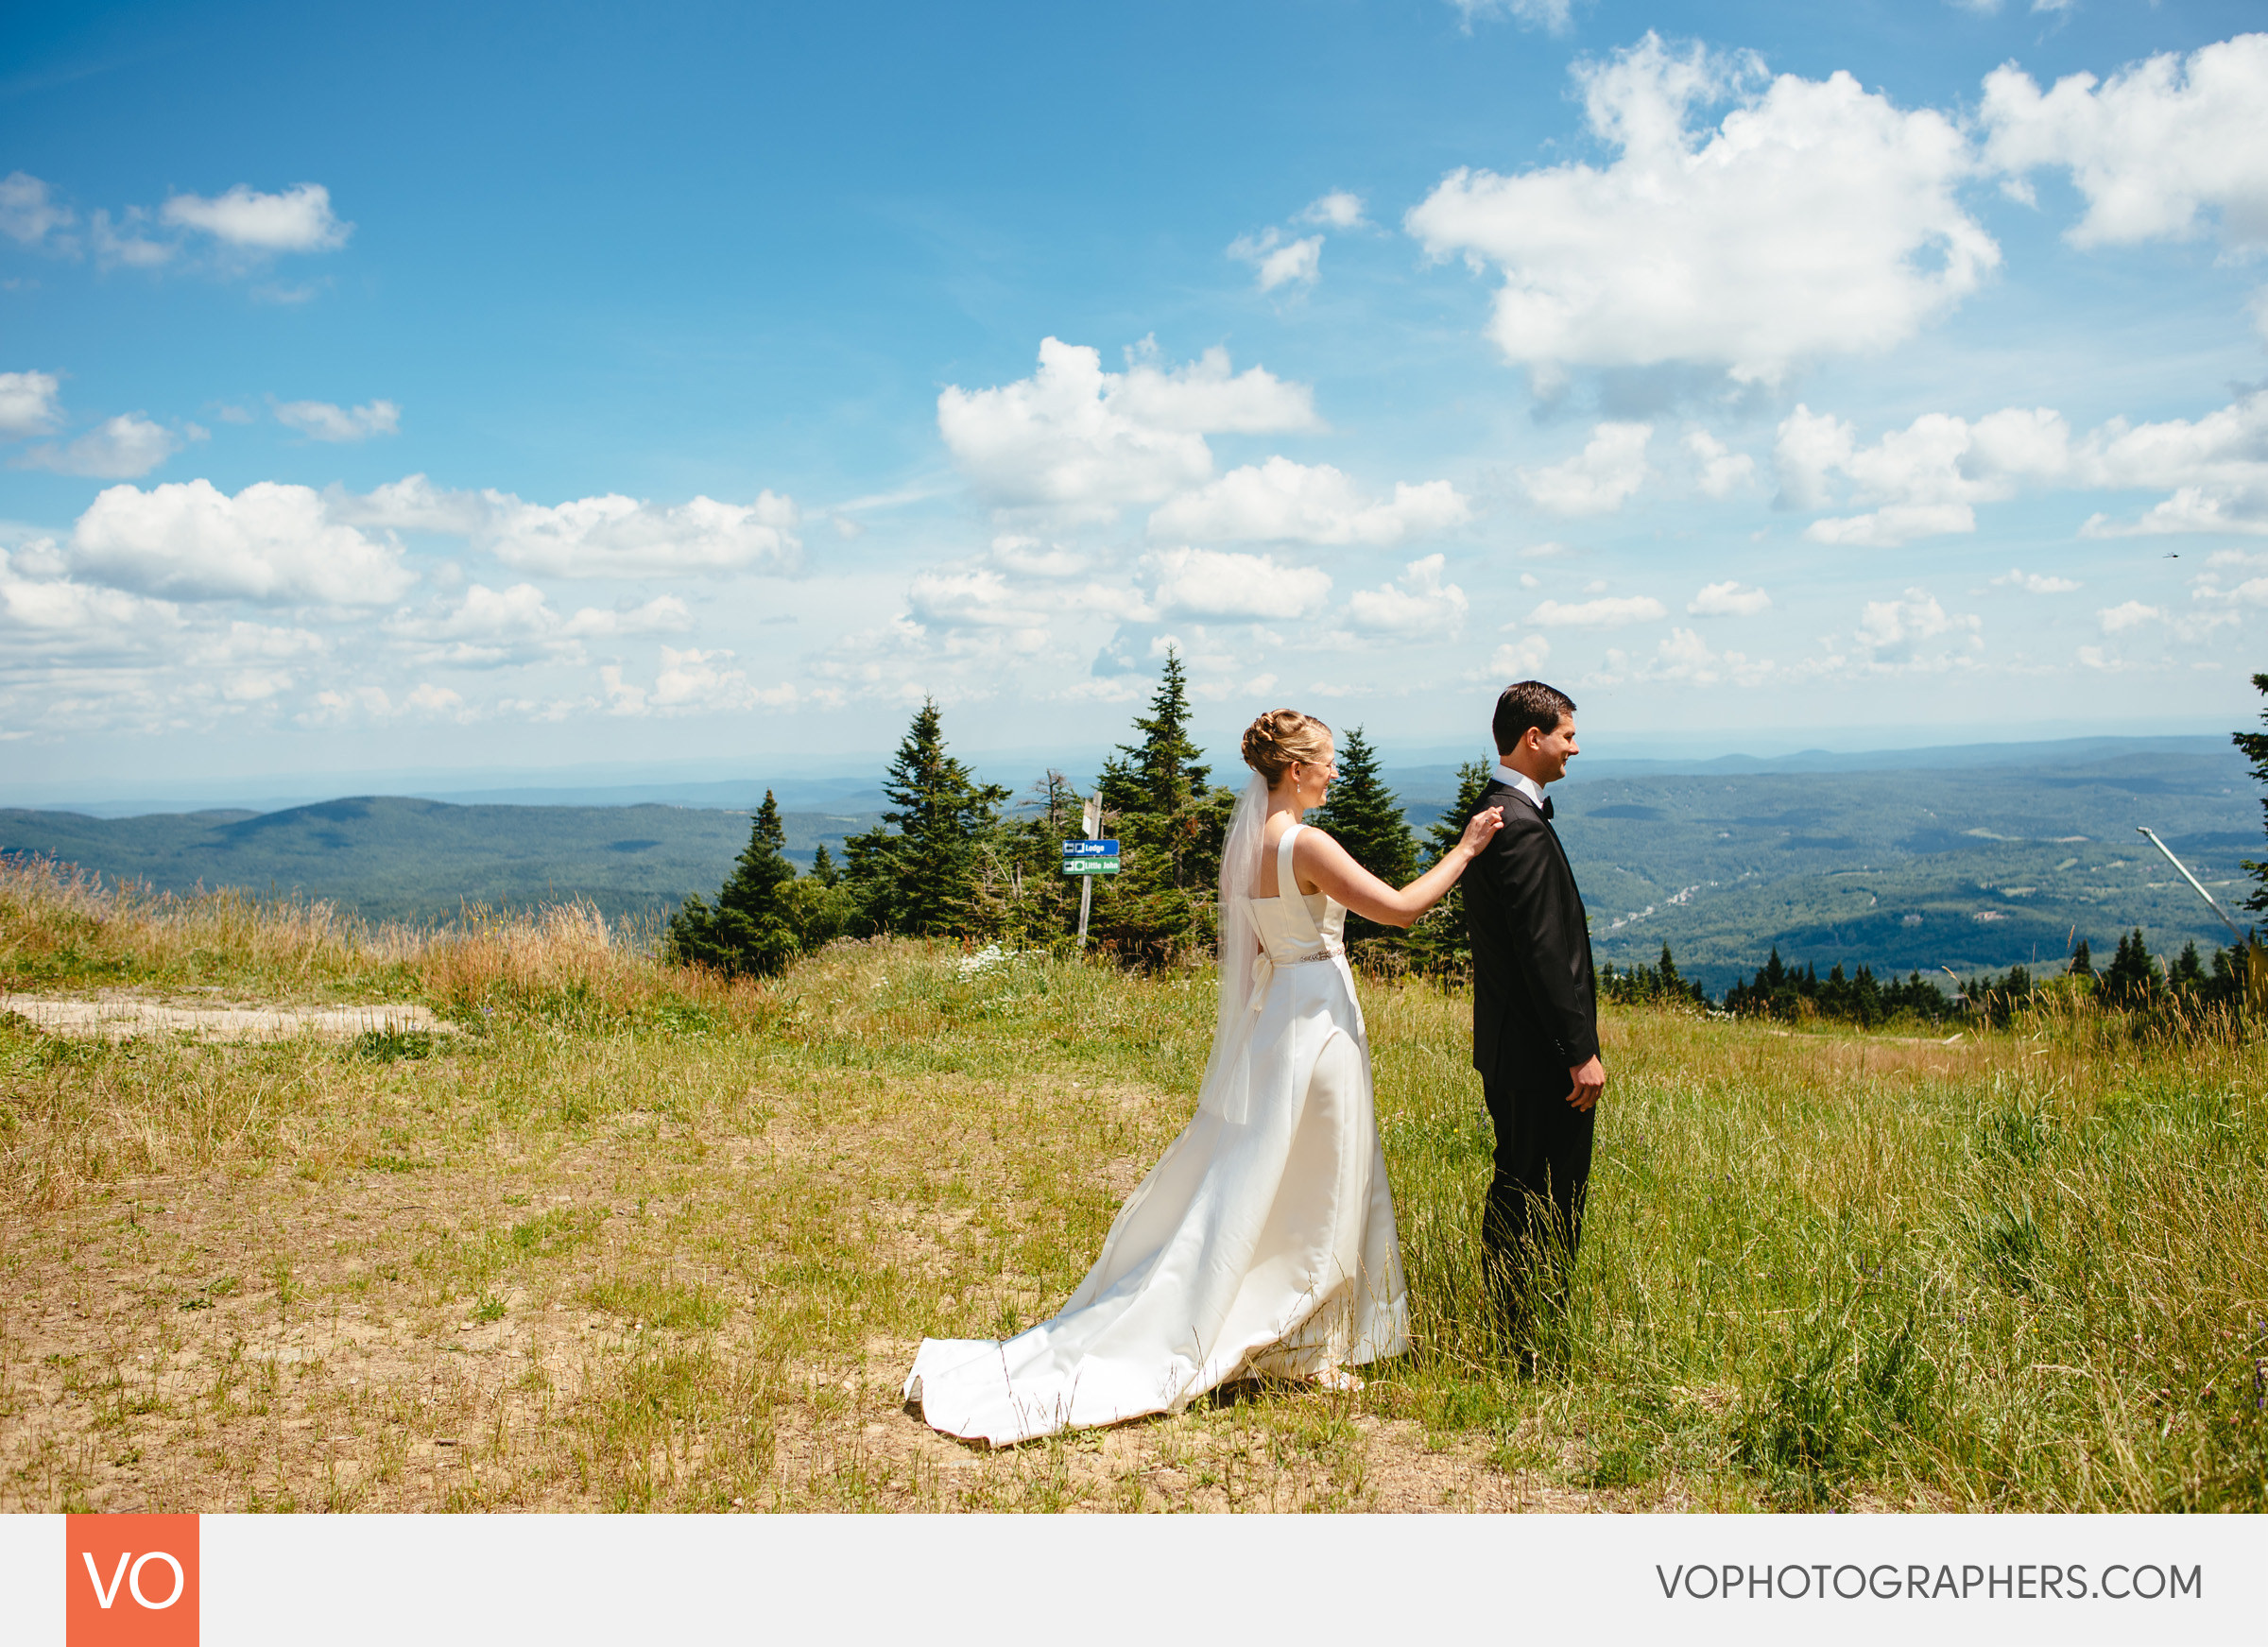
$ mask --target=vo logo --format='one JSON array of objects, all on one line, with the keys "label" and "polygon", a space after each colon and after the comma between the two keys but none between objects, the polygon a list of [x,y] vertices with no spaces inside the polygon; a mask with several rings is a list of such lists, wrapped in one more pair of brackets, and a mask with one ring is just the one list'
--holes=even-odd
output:
[{"label": "vo logo", "polygon": [[199,1637],[198,1573],[198,1516],[73,1515],[66,1517],[66,1647],[198,1647]]}]

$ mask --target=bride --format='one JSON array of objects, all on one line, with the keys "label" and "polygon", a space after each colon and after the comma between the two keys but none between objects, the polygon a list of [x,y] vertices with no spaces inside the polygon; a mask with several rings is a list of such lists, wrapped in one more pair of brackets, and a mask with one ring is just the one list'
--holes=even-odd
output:
[{"label": "bride", "polygon": [[1300,821],[1336,777],[1331,729],[1314,717],[1282,709],[1260,716],[1244,734],[1243,756],[1255,774],[1230,817],[1219,883],[1220,1017],[1194,1118],[1120,1210],[1093,1267],[1057,1316],[1005,1342],[924,1340],[904,1391],[935,1429],[998,1446],[1180,1408],[1194,1398],[1238,1376],[1277,1375],[1358,1389],[1349,1368],[1406,1348],[1406,1297],[1375,1113],[1367,1043],[1340,934],[1347,911],[1405,928],[1441,899],[1503,821],[1496,808],[1474,816],[1456,847],[1406,888],[1395,890],[1366,871],[1328,834]]}]

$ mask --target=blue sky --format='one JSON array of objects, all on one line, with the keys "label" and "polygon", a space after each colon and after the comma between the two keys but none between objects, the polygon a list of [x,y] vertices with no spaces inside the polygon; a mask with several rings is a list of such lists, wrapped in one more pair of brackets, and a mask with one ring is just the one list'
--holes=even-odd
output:
[{"label": "blue sky", "polygon": [[1118,737],[1171,643],[1190,658],[1210,737],[1285,701],[1411,749],[1469,739],[1503,679],[1537,672],[1577,696],[1590,747],[1742,746],[2242,724],[2268,614],[2268,41],[2242,6],[1460,6],[1456,4],[939,8],[63,8],[11,24],[0,121],[0,761],[14,781],[836,756],[889,746],[925,693],[967,748],[1091,748]]}]

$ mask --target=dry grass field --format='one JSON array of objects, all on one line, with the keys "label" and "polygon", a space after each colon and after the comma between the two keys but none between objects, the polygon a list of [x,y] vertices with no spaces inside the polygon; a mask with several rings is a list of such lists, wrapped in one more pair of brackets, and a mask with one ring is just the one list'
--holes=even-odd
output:
[{"label": "dry grass field", "polygon": [[[1540,1374],[1517,1377],[1477,1310],[1473,1238],[1488,1148],[1460,999],[1422,983],[1366,986],[1382,1113],[1420,1341],[1356,1395],[1245,1384],[1177,1416],[992,1453],[936,1437],[900,1409],[898,1384],[921,1335],[999,1335],[1047,1314],[1075,1284],[1120,1200],[1189,1114],[1211,1021],[1210,975],[1129,977],[1099,965],[899,942],[837,946],[762,987],[676,972],[584,911],[467,922],[438,933],[361,929],[317,907],[137,899],[19,866],[0,871],[0,986],[43,1006],[0,1017],[0,1509],[324,1510],[2268,1509],[2268,1046],[2225,1022],[2174,1035],[2081,1009],[1943,1041],[1621,1011],[1607,1021],[1608,1089],[1579,1285]],[[135,1033],[77,1034],[46,1007],[99,1000],[216,1006],[426,1008],[438,1026],[334,1034],[305,1016],[260,1035],[177,1017]]]}]

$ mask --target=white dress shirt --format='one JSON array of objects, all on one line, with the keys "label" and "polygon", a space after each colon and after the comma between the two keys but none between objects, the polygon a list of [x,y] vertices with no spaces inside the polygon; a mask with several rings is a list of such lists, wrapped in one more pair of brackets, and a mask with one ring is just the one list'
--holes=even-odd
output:
[{"label": "white dress shirt", "polygon": [[1540,811],[1545,801],[1544,787],[1526,775],[1500,763],[1494,768],[1491,775],[1494,781],[1516,789],[1527,798]]}]

